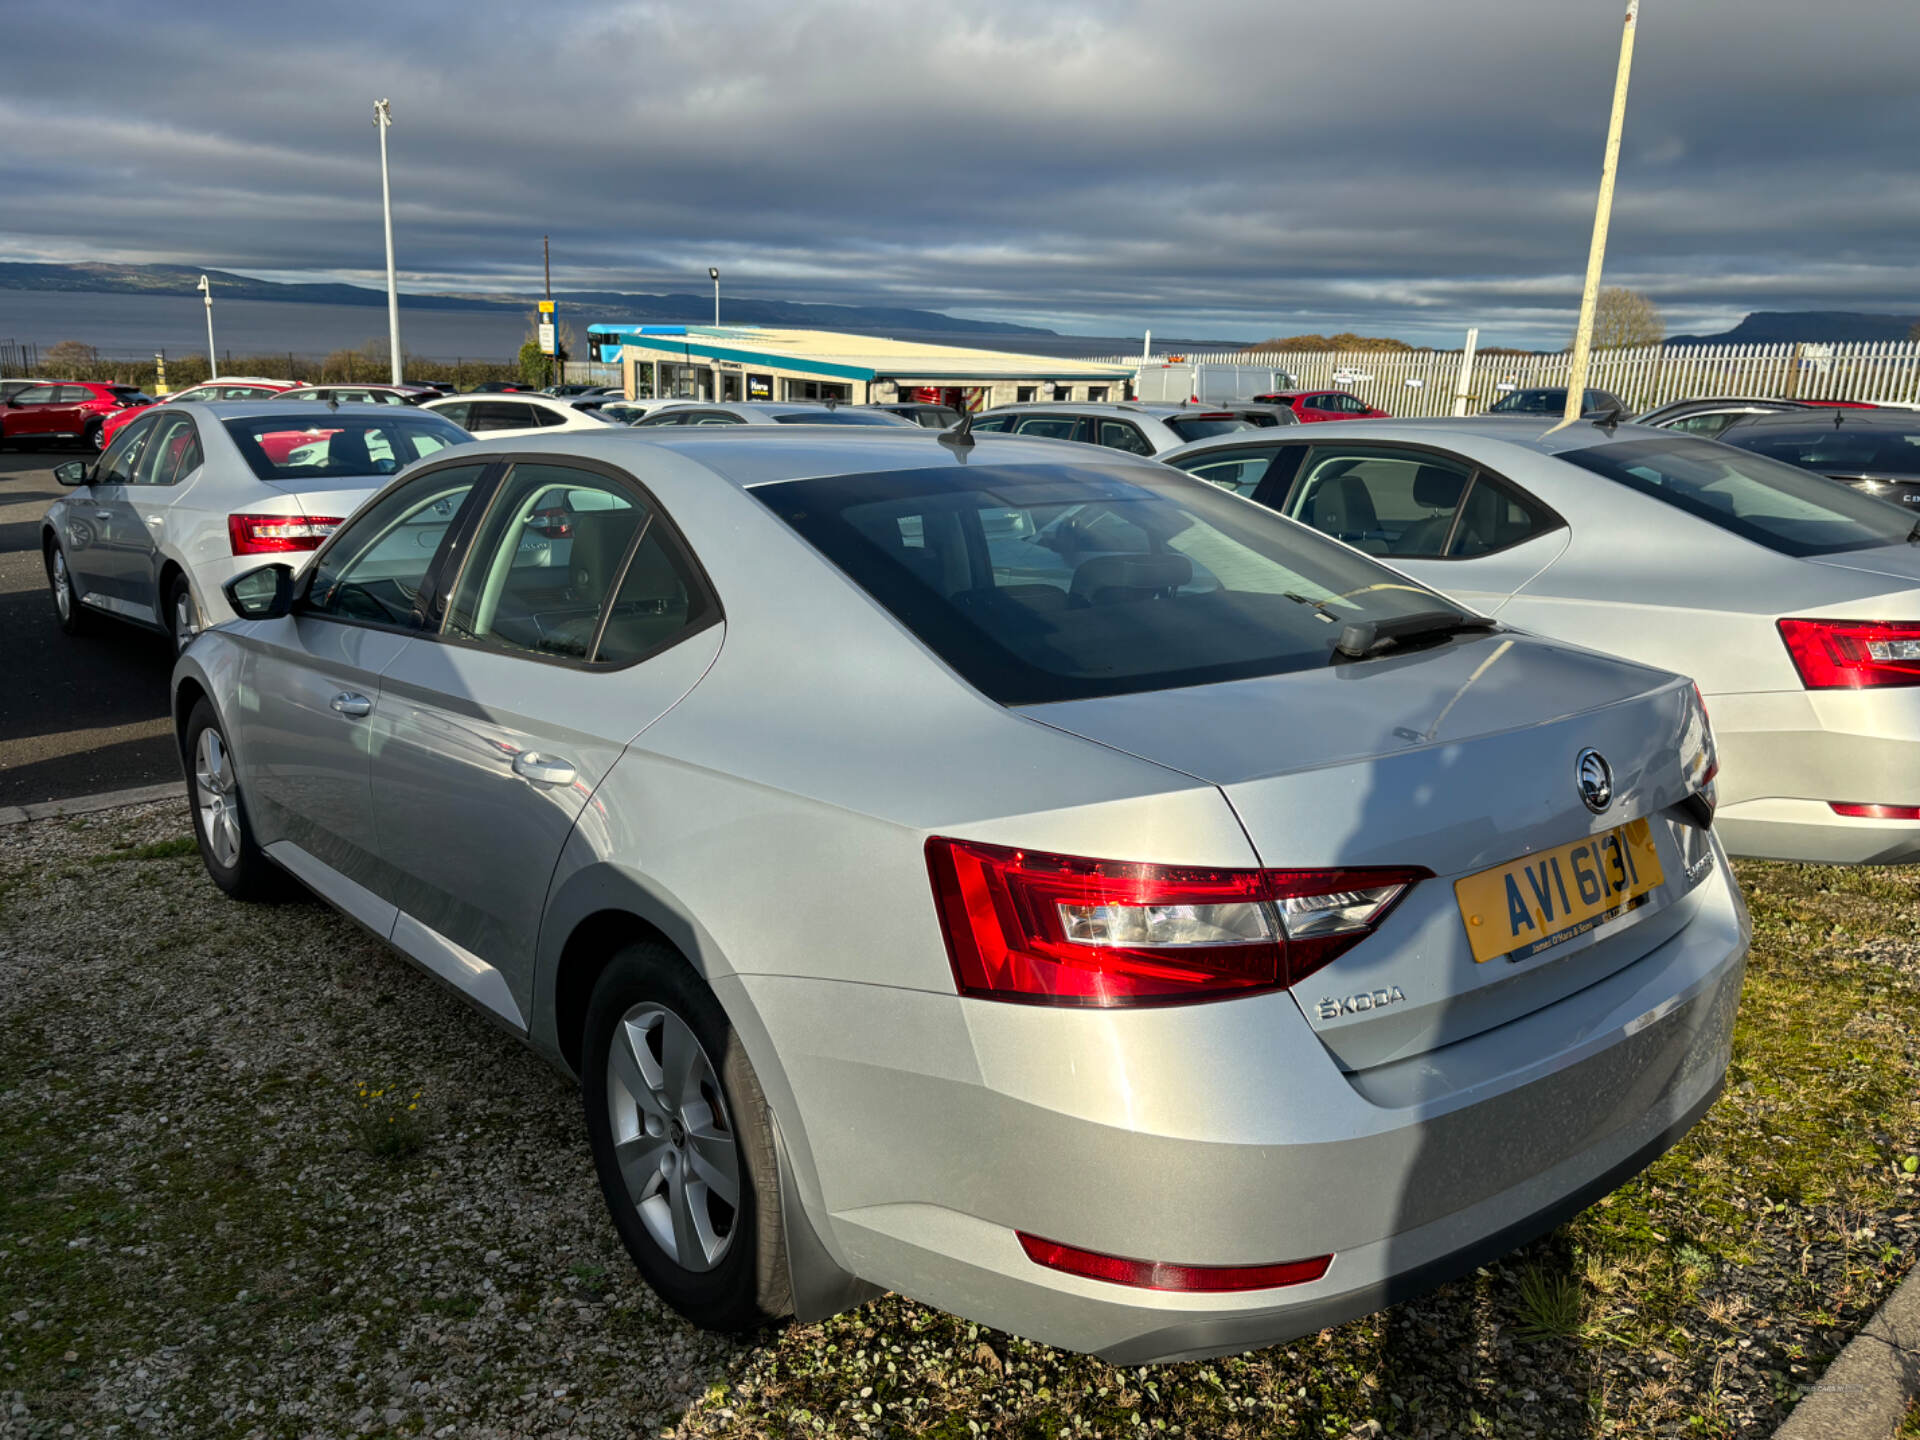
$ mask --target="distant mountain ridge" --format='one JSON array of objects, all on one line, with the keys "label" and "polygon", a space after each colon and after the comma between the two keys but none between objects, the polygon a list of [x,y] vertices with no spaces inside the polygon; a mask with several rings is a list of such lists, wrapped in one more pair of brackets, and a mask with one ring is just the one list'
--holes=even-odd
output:
[{"label": "distant mountain ridge", "polygon": [[1763,311],[1749,313],[1739,324],[1727,331],[1716,335],[1670,337],[1667,344],[1735,344],[1836,343],[1908,340],[1918,318],[1880,313],[1837,311]]},{"label": "distant mountain ridge", "polygon": [[[386,306],[385,291],[341,283],[280,283],[223,271],[175,265],[148,264],[0,262],[0,290],[18,290],[194,296],[200,274],[209,275],[216,298],[377,307]],[[728,322],[856,331],[916,331],[959,335],[1054,336],[1057,331],[1008,323],[967,320],[932,311],[904,307],[840,305],[724,297],[723,319]],[[711,313],[711,295],[632,293],[600,290],[556,293],[564,318],[579,321],[694,322]],[[533,298],[401,292],[402,310],[526,311],[532,308]]]}]

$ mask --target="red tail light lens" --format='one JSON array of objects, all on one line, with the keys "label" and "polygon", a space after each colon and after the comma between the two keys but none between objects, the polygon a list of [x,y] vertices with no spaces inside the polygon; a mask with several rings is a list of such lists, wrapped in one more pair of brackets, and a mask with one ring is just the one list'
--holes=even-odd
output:
[{"label": "red tail light lens", "polygon": [[1920,806],[1845,802],[1829,802],[1832,810],[1842,816],[1853,818],[1882,819],[1908,821],[1920,821]]},{"label": "red tail light lens", "polygon": [[1806,689],[1859,688],[1920,685],[1920,623],[1781,619],[1777,625]]},{"label": "red tail light lens", "polygon": [[934,894],[958,988],[962,994],[1018,1002],[1099,1006],[1169,1003],[1287,987],[1369,935],[1411,885],[1432,872],[1412,868],[1305,871],[1215,870],[1106,861],[989,846],[934,836],[925,847]]},{"label": "red tail light lens", "polygon": [[1033,1263],[1070,1274],[1145,1289],[1202,1293],[1217,1293],[1266,1289],[1311,1282],[1323,1277],[1331,1265],[1332,1254],[1302,1260],[1250,1266],[1206,1266],[1126,1259],[1076,1248],[1015,1231],[1024,1251]]},{"label": "red tail light lens", "polygon": [[232,553],[237,556],[315,550],[342,522],[341,517],[313,517],[249,514],[229,514],[228,525]]}]

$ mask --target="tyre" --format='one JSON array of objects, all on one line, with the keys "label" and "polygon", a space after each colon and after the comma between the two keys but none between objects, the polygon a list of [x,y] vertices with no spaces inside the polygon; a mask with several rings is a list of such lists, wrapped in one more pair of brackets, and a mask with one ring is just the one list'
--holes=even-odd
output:
[{"label": "tyre", "polygon": [[43,556],[56,617],[63,633],[74,636],[90,633],[95,627],[95,617],[79,599],[75,591],[63,548],[58,541],[49,539],[46,543]]},{"label": "tyre", "polygon": [[266,856],[253,837],[230,747],[214,707],[204,697],[195,704],[188,721],[185,750],[187,763],[189,799],[197,842],[208,874],[221,889],[234,898],[247,901],[279,900],[290,888],[284,874]]},{"label": "tyre", "polygon": [[176,656],[183,652],[199,632],[201,626],[200,613],[192,593],[191,585],[183,572],[174,575],[167,588],[165,610]]},{"label": "tyre", "polygon": [[584,1034],[582,1087],[587,1127],[601,1186],[615,1226],[642,1276],[673,1308],[701,1327],[737,1333],[754,1329],[792,1311],[771,1119],[751,1063],[718,1001],[680,955],[662,944],[637,944],[620,951],[601,974],[589,1003]]},{"label": "tyre", "polygon": [[103,423],[97,420],[89,423],[85,428],[83,436],[83,443],[90,453],[98,454],[104,447]]}]

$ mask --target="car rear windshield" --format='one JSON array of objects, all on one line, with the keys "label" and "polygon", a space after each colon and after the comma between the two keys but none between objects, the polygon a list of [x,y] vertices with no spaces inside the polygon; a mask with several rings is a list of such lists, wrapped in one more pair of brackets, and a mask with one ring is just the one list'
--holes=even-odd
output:
[{"label": "car rear windshield", "polygon": [[883,426],[898,429],[902,418],[889,412],[857,411],[842,409],[824,409],[779,413],[772,417],[780,424]]},{"label": "car rear windshield", "polygon": [[1033,704],[1204,684],[1326,665],[1344,623],[1419,613],[1464,613],[1439,596],[1296,524],[1185,475],[1093,463],[994,466],[975,457],[964,468],[829,477],[758,486],[750,491],[979,690],[1003,705]]},{"label": "car rear windshield", "polygon": [[1914,518],[1896,506],[1809,471],[1709,441],[1675,436],[1602,445],[1560,454],[1560,458],[1775,551],[1792,556],[1823,555],[1904,542],[1914,530]]},{"label": "car rear windshield", "polygon": [[1724,442],[1785,463],[1828,474],[1920,475],[1920,414],[1908,424],[1894,426],[1835,423],[1825,417],[1802,426],[1743,426],[1723,433]]},{"label": "car rear windshield", "polygon": [[1163,423],[1184,441],[1193,441],[1248,429],[1256,428],[1251,421],[1235,416],[1209,416],[1205,417],[1167,417]]},{"label": "car rear windshield", "polygon": [[153,397],[136,388],[131,387],[114,386],[108,388],[115,400],[125,406],[144,406],[156,403]]},{"label": "car rear windshield", "polygon": [[266,416],[224,421],[226,430],[258,478],[272,482],[391,474],[417,460],[472,439],[469,433],[432,414],[408,410],[403,413],[368,416],[337,414],[287,419]]}]

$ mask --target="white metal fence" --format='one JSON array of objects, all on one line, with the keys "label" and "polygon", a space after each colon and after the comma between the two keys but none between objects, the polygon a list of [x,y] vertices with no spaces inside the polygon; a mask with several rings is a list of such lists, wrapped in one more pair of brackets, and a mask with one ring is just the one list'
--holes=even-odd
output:
[{"label": "white metal fence", "polygon": [[[1669,401],[1701,396],[1731,396],[1844,399],[1904,403],[1920,402],[1920,342],[1860,342],[1831,344],[1665,346],[1593,352],[1588,385],[1618,395],[1635,414]],[[1395,416],[1450,415],[1460,374],[1461,352],[1254,352],[1187,353],[1177,358],[1188,363],[1251,364],[1284,369],[1296,376],[1301,388],[1340,388]],[[1477,355],[1467,387],[1469,413],[1478,413],[1508,388],[1566,385],[1570,357],[1565,354],[1481,354]],[[1095,362],[1138,366],[1139,356],[1113,356]],[[1176,358],[1158,354],[1156,363]]]}]

